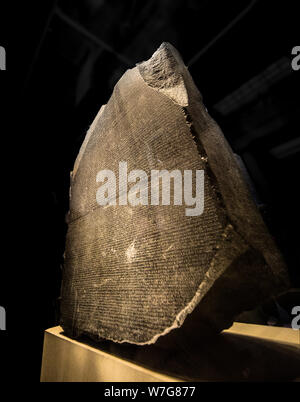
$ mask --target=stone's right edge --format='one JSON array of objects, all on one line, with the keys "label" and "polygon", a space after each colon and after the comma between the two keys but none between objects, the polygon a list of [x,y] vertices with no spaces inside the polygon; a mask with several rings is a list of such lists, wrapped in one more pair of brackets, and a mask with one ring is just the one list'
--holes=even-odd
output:
[{"label": "stone's right edge", "polygon": [[[207,171],[219,197],[220,205],[224,208],[232,234],[221,246],[217,254],[218,263],[224,265],[223,272],[195,308],[191,314],[186,316],[184,325],[169,335],[170,340],[183,339],[196,342],[200,335],[204,336],[219,332],[226,328],[230,328],[236,318],[241,312],[253,309],[261,303],[287,290],[289,286],[289,280],[284,260],[265,224],[253,198],[250,188],[231,148],[218,125],[210,116],[202,101],[202,97],[189,72],[176,49],[170,43],[163,43],[160,48],[161,52],[168,54],[168,58],[173,56],[174,64],[178,63],[177,71],[181,76],[181,84],[185,89],[185,97],[181,96],[180,100],[184,99],[183,110],[200,154],[207,164]],[[235,248],[244,251],[237,254],[237,258],[228,258]],[[165,339],[161,338],[158,343],[164,344]],[[235,304],[229,301],[235,299]],[[147,74],[143,78],[147,81]],[[143,77],[143,68],[140,73]]]}]

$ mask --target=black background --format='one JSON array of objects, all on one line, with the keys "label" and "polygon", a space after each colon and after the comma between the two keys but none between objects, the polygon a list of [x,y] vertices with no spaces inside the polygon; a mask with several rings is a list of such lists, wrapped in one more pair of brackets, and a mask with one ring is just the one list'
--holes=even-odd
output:
[{"label": "black background", "polygon": [[[264,216],[287,262],[292,288],[300,288],[299,263],[299,181],[300,71],[288,71],[283,78],[271,83],[266,90],[248,85],[248,96],[243,92],[232,113],[224,114],[220,113],[220,101],[242,86],[280,60],[292,60],[291,49],[300,44],[299,23],[295,2],[196,0],[110,0],[52,1],[44,0],[39,2],[14,2],[9,12],[1,12],[0,19],[1,30],[0,45],[7,49],[7,71],[0,71],[1,98],[2,226],[2,254],[0,296],[0,304],[7,310],[7,331],[1,331],[1,351],[6,374],[13,375],[18,360],[18,380],[39,381],[43,335],[44,329],[57,325],[59,313],[59,296],[66,227],[65,218],[68,208],[69,175],[80,146],[87,130],[101,105],[107,102],[115,84],[126,69],[149,57],[163,41],[170,41],[180,52],[203,96],[206,107],[219,124],[235,152],[243,158],[264,207]],[[206,46],[239,15],[243,17],[209,47]],[[290,146],[288,154],[278,157],[278,147],[289,143],[297,145]],[[264,83],[271,81],[270,73],[264,73]],[[200,57],[192,63],[188,63],[202,50]]]}]

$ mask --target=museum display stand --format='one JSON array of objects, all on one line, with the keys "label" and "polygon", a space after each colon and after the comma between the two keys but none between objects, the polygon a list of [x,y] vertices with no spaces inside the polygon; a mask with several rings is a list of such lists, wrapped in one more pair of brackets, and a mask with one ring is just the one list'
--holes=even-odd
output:
[{"label": "museum display stand", "polygon": [[[235,323],[230,329],[225,331],[207,345],[200,345],[199,350],[189,349],[185,346],[179,354],[164,350],[158,350],[153,346],[140,347],[135,345],[117,344],[107,341],[96,343],[87,339],[75,340],[64,335],[62,328],[59,326],[45,330],[41,375],[41,382],[172,382],[193,380],[198,381],[257,380],[287,380],[296,381],[300,379],[300,331],[288,328],[239,323]],[[200,344],[206,342],[199,340]]]}]

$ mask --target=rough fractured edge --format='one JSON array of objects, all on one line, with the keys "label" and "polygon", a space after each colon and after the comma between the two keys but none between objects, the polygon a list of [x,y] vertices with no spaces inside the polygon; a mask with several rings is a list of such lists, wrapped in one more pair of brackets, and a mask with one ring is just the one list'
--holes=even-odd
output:
[{"label": "rough fractured edge", "polygon": [[[227,212],[228,220],[235,228],[235,229],[243,238],[263,255],[267,262],[271,271],[276,275],[288,286],[288,278],[284,262],[282,257],[278,250],[274,240],[268,230],[259,211],[249,185],[244,179],[244,175],[230,147],[217,124],[210,116],[203,103],[201,95],[192,78],[179,53],[170,43],[164,42],[153,55],[150,59],[137,65],[138,72],[146,85],[163,94],[176,104],[182,108],[186,121],[190,128],[191,133],[197,145],[200,158],[205,161],[215,183],[217,187],[217,198],[224,206]],[[243,187],[243,192],[248,194],[248,202],[252,200],[252,211],[255,216],[256,224],[260,226],[265,240],[267,240],[270,247],[269,251],[262,252],[261,248],[257,246],[256,239],[251,239],[246,235],[242,235],[231,218],[230,208],[226,208],[227,202],[221,191],[215,170],[208,161],[206,148],[197,133],[202,132],[201,127],[195,127],[192,117],[189,110],[193,101],[188,94],[194,99],[195,97],[196,103],[201,102],[201,109],[199,113],[204,113],[203,119],[207,121],[208,125],[204,131],[211,133],[212,127],[208,124],[212,124],[217,133],[214,137],[221,135],[218,141],[225,145],[225,149],[230,148],[236,167],[239,182]],[[181,94],[186,93],[186,97],[183,103],[181,96],[177,97],[179,86]]]}]

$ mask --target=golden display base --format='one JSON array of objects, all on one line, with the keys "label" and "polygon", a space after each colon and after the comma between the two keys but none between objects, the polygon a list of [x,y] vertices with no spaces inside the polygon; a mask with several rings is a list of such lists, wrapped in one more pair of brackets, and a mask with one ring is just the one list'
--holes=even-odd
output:
[{"label": "golden display base", "polygon": [[[126,345],[115,345],[107,353],[107,346],[103,348],[101,343],[97,344],[90,341],[80,342],[65,336],[61,327],[57,326],[45,331],[41,375],[41,382],[169,382],[187,381],[186,379],[163,373],[168,371],[167,364],[162,364],[161,371],[155,364],[155,370],[147,368],[147,358],[138,359],[138,364],[130,359],[116,356],[116,349],[121,348],[126,349]],[[234,323],[230,329],[225,331],[220,335],[230,340],[238,338],[240,343],[252,343],[252,355],[253,353],[253,343],[260,341],[268,350],[284,349],[284,358],[288,360],[289,353],[293,355],[300,354],[300,331],[287,328],[238,323]],[[197,376],[196,381],[213,381],[213,377],[205,378],[205,370],[201,377]],[[300,379],[300,372],[292,380]],[[141,352],[141,347],[137,347],[139,352]],[[149,354],[150,360],[154,357]],[[221,380],[217,376],[215,380]],[[132,348],[136,346],[128,345]]]}]

